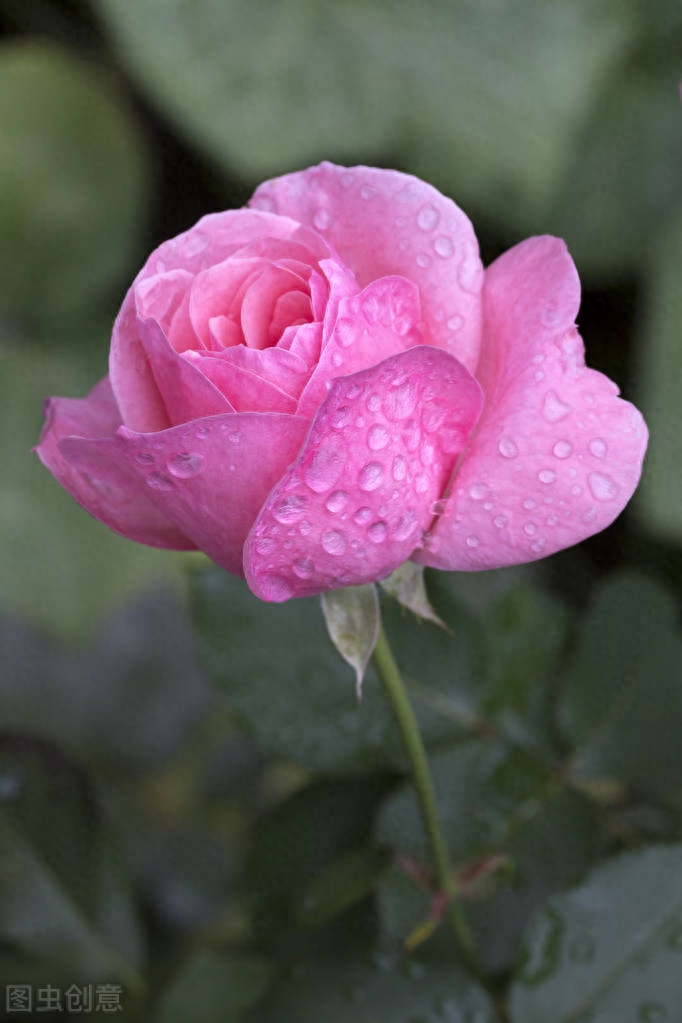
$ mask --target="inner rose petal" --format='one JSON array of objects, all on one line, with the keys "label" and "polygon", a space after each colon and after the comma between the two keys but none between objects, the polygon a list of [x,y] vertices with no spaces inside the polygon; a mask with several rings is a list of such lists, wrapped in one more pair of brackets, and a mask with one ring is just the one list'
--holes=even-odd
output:
[{"label": "inner rose petal", "polygon": [[310,297],[302,292],[298,291],[289,291],[281,296],[276,300],[269,329],[269,340],[271,345],[276,345],[287,327],[300,325],[311,321],[312,315]]},{"label": "inner rose petal", "polygon": [[215,343],[211,337],[209,323],[212,318],[227,315],[232,311],[238,312],[241,298],[252,279],[257,277],[265,265],[261,259],[255,258],[243,259],[232,257],[225,261],[200,273],[195,277],[190,294],[189,313],[192,326],[199,340],[205,348],[212,348]]},{"label": "inner rose petal", "polygon": [[252,280],[245,292],[241,306],[241,325],[246,345],[261,350],[273,343],[270,337],[270,328],[276,303],[285,294],[294,291],[307,301],[307,313],[304,317],[305,321],[309,321],[311,317],[309,296],[301,290],[302,284],[301,279],[290,271],[274,264],[267,264],[256,278]]}]

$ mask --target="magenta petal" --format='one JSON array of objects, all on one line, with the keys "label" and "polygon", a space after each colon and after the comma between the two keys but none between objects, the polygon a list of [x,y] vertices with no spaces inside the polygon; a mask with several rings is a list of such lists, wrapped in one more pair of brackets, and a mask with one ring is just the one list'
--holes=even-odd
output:
[{"label": "magenta petal", "polygon": [[648,434],[639,411],[619,397],[616,385],[600,373],[584,366],[582,342],[573,324],[579,307],[579,282],[575,268],[563,242],[550,236],[528,239],[499,258],[487,271],[484,297],[486,330],[483,357],[478,374],[486,394],[485,410],[454,484],[452,497],[435,530],[433,546],[418,553],[414,560],[440,568],[466,570],[493,568],[531,561],[576,543],[609,525],[629,500],[638,482]]},{"label": "magenta petal", "polygon": [[420,345],[363,371],[334,381],[313,422],[301,454],[268,497],[246,543],[244,566],[250,588],[260,598],[274,602],[383,578],[404,562],[421,542],[423,532],[431,523],[436,502],[479,414],[482,398],[478,383],[456,359],[439,349]]},{"label": "magenta petal", "polygon": [[215,353],[210,357],[217,358],[226,363],[230,363],[252,373],[294,397],[298,397],[309,375],[308,365],[301,357],[286,349],[278,347],[273,347],[261,350],[249,348],[244,345],[238,345],[219,353]]},{"label": "magenta petal", "polygon": [[340,300],[336,319],[329,338],[323,348],[317,365],[300,399],[298,410],[299,414],[312,416],[326,394],[328,382],[334,378],[366,369],[421,342],[421,336],[418,329],[421,318],[419,291],[414,283],[399,277],[386,277],[370,284],[357,296]]},{"label": "magenta petal", "polygon": [[451,201],[429,185],[407,174],[361,166],[348,169],[327,163],[268,181],[257,188],[250,205],[289,216],[319,230],[354,273],[361,286],[386,275],[399,274],[417,282],[421,293],[428,343],[447,349],[470,369],[475,367],[480,346],[483,270],[472,225],[466,215]]},{"label": "magenta petal", "polygon": [[[168,517],[197,547],[230,572],[242,575],[242,548],[250,528],[269,492],[297,455],[310,424],[300,417],[275,414],[246,413],[211,417],[178,426],[152,435],[135,433],[122,427],[114,440],[106,443],[115,445],[118,464],[131,474],[164,516]],[[103,442],[69,441],[68,457],[73,464],[87,458],[89,445],[94,462],[100,457]]]},{"label": "magenta petal", "polygon": [[215,353],[203,356],[199,353],[191,352],[185,355],[189,362],[226,397],[232,407],[238,411],[276,412],[293,413],[296,409],[297,400],[277,386],[234,362],[221,357],[222,353]]},{"label": "magenta petal", "polygon": [[[46,405],[46,422],[36,451],[41,461],[80,505],[114,531],[132,540],[152,546],[174,549],[193,549],[194,545],[153,503],[135,475],[127,471],[116,458],[114,435],[122,420],[107,377],[83,399],[52,398]],[[68,457],[68,445],[73,444],[97,444],[97,452],[74,465]],[[93,442],[77,438],[101,438]]]}]

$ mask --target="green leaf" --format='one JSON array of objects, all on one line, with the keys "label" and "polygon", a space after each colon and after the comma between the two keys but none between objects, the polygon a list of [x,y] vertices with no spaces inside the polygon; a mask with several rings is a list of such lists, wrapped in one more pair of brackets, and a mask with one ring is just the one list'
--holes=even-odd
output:
[{"label": "green leaf", "polygon": [[388,865],[388,859],[385,851],[381,849],[360,847],[345,854],[333,861],[316,876],[307,887],[299,913],[299,921],[302,927],[316,928],[363,899],[372,892]]},{"label": "green leaf", "polygon": [[678,783],[682,767],[682,746],[679,739],[682,728],[682,639],[676,624],[675,601],[657,584],[636,574],[624,574],[608,580],[598,591],[584,623],[575,654],[565,673],[562,718],[565,731],[577,749],[572,765],[573,778],[583,780],[610,776],[624,783],[637,783],[645,789],[666,790]]},{"label": "green leaf", "polygon": [[[41,409],[44,398],[50,394],[83,395],[96,380],[97,368],[64,354],[58,356],[32,350],[27,342],[0,359],[0,462],[3,467],[3,482],[0,491],[0,603],[23,614],[30,621],[43,623],[54,630],[74,635],[84,635],[111,605],[154,580],[179,587],[183,579],[181,566],[196,557],[144,547],[113,534],[107,527],[91,518],[56,482],[31,451],[40,434],[42,422]],[[101,329],[89,341],[100,350],[103,370],[108,335]]]},{"label": "green leaf", "polygon": [[379,584],[382,588],[401,605],[414,613],[417,617],[429,620],[438,625],[445,627],[440,619],[431,606],[426,589],[423,566],[407,561]]},{"label": "green leaf", "polygon": [[188,1019],[195,1023],[241,1023],[243,1012],[256,1002],[266,991],[272,976],[272,969],[267,961],[258,957],[232,954],[222,955],[216,952],[202,951],[197,954],[187,963],[182,971],[163,992],[155,1017],[156,1023],[185,1023]]},{"label": "green leaf", "polygon": [[484,991],[451,962],[438,963],[402,962],[381,957],[374,966],[355,961],[348,955],[330,961],[306,964],[296,967],[290,979],[277,986],[269,997],[247,1019],[252,1023],[316,1023],[323,1019],[327,1023],[419,1023],[433,1020],[474,1020],[478,1023],[495,1023],[496,1018],[490,1000]]},{"label": "green leaf", "polygon": [[127,880],[111,846],[112,838],[105,827],[86,778],[51,746],[17,739],[4,739],[0,747],[0,776],[4,792],[0,808],[0,943],[12,954],[21,953],[54,964],[55,968],[76,970],[78,976],[100,981],[111,977],[123,982],[131,993],[140,986],[136,972],[141,956],[141,939]]},{"label": "green leaf", "polygon": [[323,593],[321,599],[322,610],[330,637],[337,650],[356,673],[356,690],[359,701],[361,695],[363,677],[377,641],[381,620],[377,590],[374,583],[362,586],[348,587]]},{"label": "green leaf", "polygon": [[[682,543],[682,474],[679,469],[679,440],[682,430],[682,409],[679,397],[682,390],[682,291],[679,285],[679,269],[682,264],[682,204],[677,209],[660,235],[650,268],[646,308],[640,332],[638,352],[638,400],[650,429],[650,441],[641,484],[633,505],[641,522],[665,540]],[[679,109],[676,113],[679,122]]]},{"label": "green leaf", "polygon": [[654,241],[680,199],[679,168],[682,161],[682,133],[680,129],[679,62],[677,54],[667,62],[660,60],[660,52],[653,68],[629,67],[612,81],[600,102],[594,106],[589,126],[575,143],[562,186],[557,192],[555,209],[548,214],[547,225],[553,232],[564,237],[581,272],[608,279],[639,269],[651,255]]},{"label": "green leaf", "polygon": [[[401,154],[403,167],[443,186],[464,204],[474,203],[490,217],[518,222],[545,203],[571,154],[575,136],[603,79],[626,49],[635,27],[630,3],[608,0],[597,7],[589,0],[578,0],[569,6],[529,0],[510,6],[496,4],[494,11],[471,0],[454,5],[444,0],[429,0],[425,8],[404,0],[391,4],[390,15],[378,4],[355,0],[343,5],[287,0],[268,10],[242,0],[136,0],[97,0],[129,67],[156,102],[194,139],[228,166],[253,179],[325,158],[370,161],[383,153]],[[500,197],[491,211],[491,195]]]},{"label": "green leaf", "polygon": [[617,1020],[636,1019],[644,1023],[677,1019],[682,998],[682,846],[654,847],[624,855],[594,870],[583,885],[550,901],[529,932],[524,963],[511,992],[511,1023],[571,1023],[591,1019]]},{"label": "green leaf", "polygon": [[145,211],[147,166],[138,129],[115,86],[98,69],[70,56],[68,52],[42,41],[6,41],[0,49],[0,259],[3,270],[3,286],[0,298],[0,318],[15,318],[47,329],[64,317],[79,315],[117,283],[135,251]]}]

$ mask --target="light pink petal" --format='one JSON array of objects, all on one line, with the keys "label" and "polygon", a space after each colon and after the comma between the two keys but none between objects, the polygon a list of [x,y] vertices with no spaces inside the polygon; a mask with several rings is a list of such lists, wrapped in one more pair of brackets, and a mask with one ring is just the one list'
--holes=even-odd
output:
[{"label": "light pink petal", "polygon": [[421,343],[422,339],[418,329],[421,318],[419,291],[414,283],[399,277],[387,277],[371,283],[358,296],[340,299],[337,316],[327,342],[323,347],[318,364],[300,398],[298,413],[312,417],[326,394],[328,382],[334,378],[368,368],[389,357]]},{"label": "light pink petal", "polygon": [[440,568],[464,570],[485,569],[531,561],[576,543],[610,524],[627,503],[638,481],[648,434],[641,416],[632,405],[618,397],[618,388],[607,377],[584,366],[582,342],[573,324],[579,307],[579,279],[563,241],[550,237],[528,239],[502,256],[487,270],[485,292],[486,335],[479,375],[487,400],[478,428],[454,482],[451,499],[434,532],[433,545],[416,555],[415,560]]},{"label": "light pink petal", "polygon": [[235,320],[239,317],[242,299],[250,283],[257,278],[267,264],[256,258],[238,259],[233,257],[211,267],[197,275],[192,286],[189,303],[189,315],[194,330],[204,347],[212,348],[210,326],[211,319],[232,313]]},{"label": "light pink petal", "polygon": [[400,274],[416,282],[420,289],[428,343],[447,349],[470,369],[475,369],[480,345],[483,271],[474,230],[464,212],[431,186],[407,174],[361,166],[348,169],[324,162],[317,167],[270,180],[259,186],[251,201],[252,207],[284,214],[313,227],[322,233],[363,286],[382,276]]},{"label": "light pink petal", "polygon": [[306,287],[299,277],[288,270],[273,264],[266,264],[258,276],[253,278],[246,288],[241,305],[241,322],[245,345],[261,350],[271,344],[270,331],[276,304],[284,296],[294,294],[305,300],[307,307],[305,320],[311,320],[310,299],[302,289]]},{"label": "light pink petal", "polygon": [[291,325],[300,325],[312,320],[312,312],[310,295],[299,291],[289,291],[278,298],[273,308],[270,322],[268,326],[268,345],[276,345],[286,328]]},{"label": "light pink petal", "polygon": [[213,357],[242,368],[270,383],[297,399],[309,375],[308,365],[301,357],[288,350],[278,347],[272,347],[261,350],[249,348],[243,345],[239,345],[226,350],[220,354],[214,353]]},{"label": "light pink petal", "polygon": [[335,380],[316,416],[299,457],[270,494],[246,543],[244,566],[249,586],[258,597],[274,602],[383,578],[406,560],[418,545],[433,516],[434,506],[478,416],[482,399],[478,383],[454,357],[434,347],[418,346],[353,375]]},{"label": "light pink petal", "polygon": [[224,315],[214,316],[208,320],[208,325],[211,342],[208,350],[219,354],[225,349],[243,346],[243,336],[241,324],[236,316],[232,314],[228,316]]},{"label": "light pink petal", "polygon": [[233,407],[225,395],[194,365],[186,357],[187,353],[180,355],[173,349],[158,323],[152,319],[146,320],[138,319],[138,331],[155,381],[167,412],[167,423],[175,425],[205,416],[233,411]]},{"label": "light pink petal", "polygon": [[274,384],[230,361],[222,359],[217,352],[213,357],[196,352],[186,352],[185,357],[191,366],[204,376],[227,400],[232,408],[240,412],[252,411],[292,413],[296,411],[296,399],[282,390]]},{"label": "light pink petal", "polygon": [[242,547],[249,530],[270,490],[296,456],[309,426],[308,421],[295,416],[247,413],[212,417],[175,427],[153,435],[134,433],[123,426],[113,441],[68,441],[67,455],[72,465],[84,464],[90,458],[96,463],[103,453],[102,444],[113,445],[118,465],[136,478],[139,486],[158,507],[160,514],[172,520],[180,531],[218,564],[236,574],[242,575]]},{"label": "light pink petal", "polygon": [[[46,404],[46,422],[36,451],[41,461],[80,505],[114,531],[130,539],[152,546],[174,549],[192,549],[194,545],[151,501],[136,476],[128,471],[112,455],[113,436],[122,422],[108,379],[104,378],[84,399],[51,398]],[[76,467],[66,458],[62,447],[79,437],[100,438],[101,453],[97,458],[86,459]]]},{"label": "light pink petal", "polygon": [[[151,254],[127,293],[114,325],[109,364],[111,383],[124,423],[137,430],[148,431],[162,429],[168,425],[168,419],[138,335],[135,293],[138,284],[149,277],[179,269],[194,275],[210,266],[225,260],[227,256],[244,246],[266,237],[289,239],[304,238],[314,244],[315,232],[302,227],[293,220],[254,210],[229,210],[204,217],[191,229],[165,242]],[[171,330],[170,339],[174,347],[178,347],[175,333]],[[324,242],[317,242],[321,255]],[[186,316],[186,310],[179,310],[179,317]]]},{"label": "light pink petal", "polygon": [[321,350],[322,338],[322,325],[318,323],[311,323],[298,326],[293,326],[286,329],[278,344],[278,349],[289,351],[303,360],[311,371],[317,364]]}]

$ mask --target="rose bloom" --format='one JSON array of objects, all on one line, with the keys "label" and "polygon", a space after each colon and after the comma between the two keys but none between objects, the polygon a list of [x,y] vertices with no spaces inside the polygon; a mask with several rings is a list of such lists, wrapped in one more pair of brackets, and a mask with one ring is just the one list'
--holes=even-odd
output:
[{"label": "rose bloom", "polygon": [[547,236],[529,238],[483,269],[472,224],[457,206],[426,183],[396,171],[325,164],[261,184],[247,208],[210,215],[153,252],[129,289],[113,328],[108,375],[83,399],[50,398],[37,454],[78,503],[113,530],[133,540],[158,547],[201,550],[231,573],[243,575],[256,596],[273,602],[384,578],[408,559],[447,570],[480,570],[531,561],[581,541],[611,523],[628,501],[639,479],[648,434],[641,416],[607,377],[584,366],[583,345],[575,325],[581,295],[577,272],[562,240]]}]

